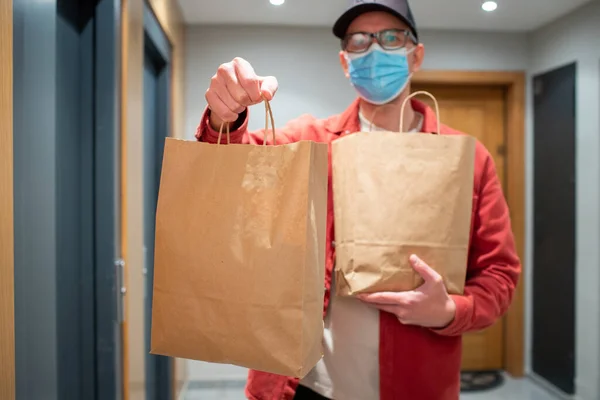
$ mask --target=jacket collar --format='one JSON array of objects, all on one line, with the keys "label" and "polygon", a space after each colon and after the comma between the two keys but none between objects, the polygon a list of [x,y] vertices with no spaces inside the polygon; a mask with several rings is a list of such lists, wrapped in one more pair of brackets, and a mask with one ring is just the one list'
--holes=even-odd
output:
[{"label": "jacket collar", "polygon": [[[338,135],[343,135],[360,131],[360,126],[358,117],[360,100],[357,97],[353,102],[343,113],[331,117],[325,120],[325,128],[329,131]],[[438,133],[438,124],[437,117],[434,111],[424,103],[421,102],[415,99],[411,99],[411,105],[415,111],[420,113],[424,116],[422,131],[428,133]]]}]

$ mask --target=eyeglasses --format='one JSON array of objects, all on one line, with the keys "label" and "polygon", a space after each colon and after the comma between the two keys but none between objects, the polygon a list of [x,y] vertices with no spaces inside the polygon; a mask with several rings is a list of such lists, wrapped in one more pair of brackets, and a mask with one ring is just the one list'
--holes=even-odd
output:
[{"label": "eyeglasses", "polygon": [[415,43],[418,43],[415,37],[410,30],[388,29],[374,33],[362,32],[358,32],[346,35],[342,40],[342,49],[349,53],[362,53],[367,51],[370,47],[375,39],[380,46],[386,50],[397,50],[405,47],[409,39]]}]

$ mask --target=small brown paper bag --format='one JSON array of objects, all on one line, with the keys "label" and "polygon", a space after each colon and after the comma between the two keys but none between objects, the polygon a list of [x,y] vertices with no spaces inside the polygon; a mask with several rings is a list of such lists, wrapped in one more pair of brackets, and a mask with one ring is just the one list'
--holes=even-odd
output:
[{"label": "small brown paper bag", "polygon": [[434,99],[438,120],[438,134],[426,134],[387,132],[363,132],[349,135],[333,142],[332,155],[336,245],[336,290],[342,295],[388,291],[412,291],[424,282],[409,264],[409,256],[415,253],[442,276],[449,293],[462,294],[465,282],[472,207],[475,150],[476,140],[469,136],[439,135],[439,108],[434,97],[426,92],[415,92],[402,105],[400,127],[402,127],[404,108],[410,98],[419,94],[426,94]]},{"label": "small brown paper bag", "polygon": [[[156,222],[156,242],[151,341],[151,353],[161,355],[219,363],[226,363],[287,376],[304,377],[322,356],[325,243],[328,171],[328,145],[305,141],[284,145],[263,146],[234,144],[222,145],[167,139],[165,148]],[[274,124],[271,116],[273,139],[275,144]],[[270,106],[265,104],[270,115]]]}]

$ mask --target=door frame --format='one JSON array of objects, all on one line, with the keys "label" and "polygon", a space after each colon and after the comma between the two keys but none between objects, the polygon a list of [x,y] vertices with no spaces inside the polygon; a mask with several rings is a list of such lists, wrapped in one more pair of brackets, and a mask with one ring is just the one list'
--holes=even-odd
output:
[{"label": "door frame", "polygon": [[[172,52],[173,46],[158,20],[149,3],[145,1],[143,18],[144,40],[144,58],[149,57],[153,65],[157,70],[158,87],[157,94],[162,97],[157,104],[157,126],[164,128],[165,137],[172,137],[172,125],[169,120],[172,112],[171,89]],[[162,399],[173,395],[173,359],[168,357],[147,354],[146,375],[147,398],[150,393],[154,393],[156,398]],[[162,165],[162,150],[164,146],[164,140],[157,140],[157,137],[153,137],[157,146],[155,165],[158,166]],[[145,272],[145,280],[153,279],[154,273]],[[148,385],[154,385],[154,392],[148,392]],[[144,151],[143,157],[144,163],[148,154]],[[154,374],[151,380],[148,375],[149,372]],[[148,297],[153,295],[148,292],[144,299]],[[144,286],[150,283],[153,288],[152,282],[146,282]],[[143,199],[144,207],[147,199]],[[145,321],[146,326],[151,320],[150,316],[150,321]],[[148,363],[153,363],[150,369]],[[143,140],[150,139],[143,136]],[[147,343],[149,350],[151,344]],[[159,179],[159,175],[153,178]],[[143,310],[146,311],[146,303]],[[144,168],[144,173],[148,172]]]},{"label": "door frame", "polygon": [[[182,137],[184,93],[184,24],[180,5],[174,0],[121,0],[121,183],[122,187],[121,196],[122,219],[121,224],[121,241],[125,263],[125,277],[127,289],[125,304],[127,317],[123,325],[124,339],[124,384],[125,400],[145,397],[145,350],[143,342],[138,339],[144,335],[144,313],[143,242],[142,184],[143,178],[143,105],[144,25],[144,10],[149,5],[164,32],[172,45],[171,95],[171,113],[168,117],[172,136]],[[173,397],[181,389],[183,382],[175,381],[175,377],[181,372],[185,373],[185,368],[176,368],[173,361]]]},{"label": "door frame", "polygon": [[10,400],[15,398],[16,394],[14,323],[14,228],[13,205],[13,83],[13,16],[12,1],[1,1],[0,6],[0,118],[1,123],[0,128],[0,331],[0,398]]},{"label": "door frame", "polygon": [[[525,259],[525,125],[526,99],[525,94],[526,76],[525,72],[483,71],[460,71],[424,70],[416,73],[413,79],[414,84],[493,86],[502,86],[506,91],[506,171],[506,187],[505,194],[510,211],[511,221],[516,243],[517,251],[523,263]],[[525,373],[524,344],[525,339],[524,324],[524,275],[523,271],[513,297],[513,301],[505,317],[503,352],[504,356],[504,369],[514,377],[523,377]]]},{"label": "door frame", "polygon": [[96,346],[96,395],[98,399],[123,399],[123,374],[124,364],[122,324],[125,318],[124,302],[125,298],[124,266],[121,233],[122,214],[120,198],[122,194],[121,164],[120,87],[121,47],[120,38],[121,21],[120,14],[120,0],[99,0],[95,7],[95,22],[94,121],[94,180],[95,192],[94,196],[95,244],[95,276]]}]

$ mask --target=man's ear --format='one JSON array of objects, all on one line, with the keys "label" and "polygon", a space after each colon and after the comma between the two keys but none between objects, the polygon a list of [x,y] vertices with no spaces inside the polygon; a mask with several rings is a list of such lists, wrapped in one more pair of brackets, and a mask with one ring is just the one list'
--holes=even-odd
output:
[{"label": "man's ear", "polygon": [[340,63],[344,73],[345,77],[347,78],[351,77],[349,76],[348,67],[348,61],[346,57],[346,55],[344,51],[340,51],[339,55],[340,59]]},{"label": "man's ear", "polygon": [[418,43],[420,44],[416,45],[414,50],[412,53],[413,58],[411,74],[412,72],[413,74],[417,72],[421,69],[423,63],[425,52],[424,46],[422,43]]}]

